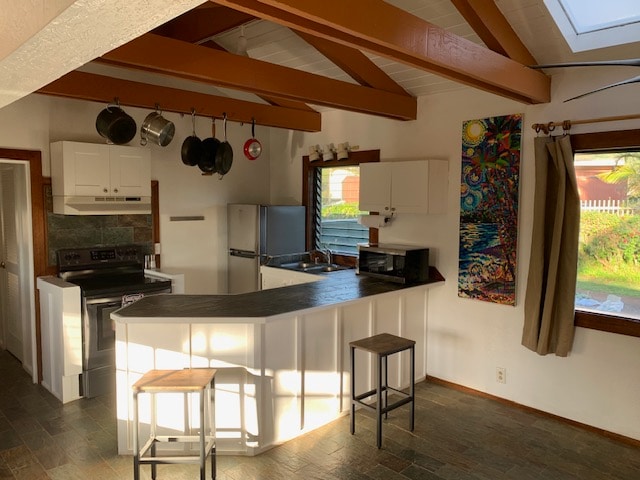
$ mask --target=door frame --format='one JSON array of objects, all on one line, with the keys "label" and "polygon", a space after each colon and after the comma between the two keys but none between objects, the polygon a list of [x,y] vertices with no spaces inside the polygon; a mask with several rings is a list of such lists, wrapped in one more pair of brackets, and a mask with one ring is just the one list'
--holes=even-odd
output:
[{"label": "door frame", "polygon": [[33,260],[33,282],[31,286],[34,298],[34,309],[31,321],[31,339],[23,338],[23,342],[32,342],[32,362],[33,366],[32,377],[34,382],[40,382],[42,377],[42,361],[40,335],[40,329],[39,298],[36,286],[36,277],[47,274],[46,263],[46,230],[42,167],[42,155],[39,151],[0,148],[0,158],[27,162],[30,188],[28,192],[31,202],[31,217]]},{"label": "door frame", "polygon": [[[57,265],[49,265],[48,258],[47,229],[47,210],[45,189],[51,187],[51,178],[42,176],[42,151],[0,148],[0,157],[9,160],[20,160],[28,163],[29,171],[29,194],[31,201],[31,211],[33,262],[33,291],[35,309],[34,322],[31,326],[31,333],[33,338],[29,339],[32,343],[33,368],[32,377],[34,383],[42,383],[42,359],[41,326],[39,291],[37,287],[37,280],[38,276],[57,275]],[[158,243],[160,239],[159,224],[159,181],[151,180],[152,198],[152,243]],[[156,264],[160,269],[161,261],[160,255],[156,255]]]}]

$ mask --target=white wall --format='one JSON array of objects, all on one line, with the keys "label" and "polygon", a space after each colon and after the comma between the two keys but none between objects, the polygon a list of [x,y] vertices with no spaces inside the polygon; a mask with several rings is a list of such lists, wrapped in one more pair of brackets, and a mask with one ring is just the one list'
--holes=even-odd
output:
[{"label": "white wall", "polygon": [[[444,215],[399,215],[390,226],[380,230],[380,242],[423,244],[435,250],[433,262],[446,279],[445,285],[430,290],[427,374],[558,415],[640,440],[640,375],[640,339],[578,328],[572,353],[569,357],[540,356],[520,346],[523,321],[523,308],[530,248],[534,173],[533,164],[533,123],[638,113],[637,86],[623,87],[564,104],[562,100],[602,85],[629,77],[629,69],[574,71],[557,73],[553,80],[552,102],[544,105],[528,106],[469,88],[419,99],[418,120],[410,122],[385,120],[369,116],[333,111],[323,113],[323,129],[321,133],[300,135],[273,131],[271,142],[272,173],[271,200],[301,197],[301,157],[306,154],[309,145],[348,141],[362,149],[381,149],[381,160],[425,158],[448,158],[450,168],[448,204],[448,213]],[[464,120],[524,112],[518,250],[517,305],[512,307],[459,298],[457,288],[461,127]],[[574,127],[572,133],[592,131],[639,128],[640,120],[596,124]],[[496,383],[496,367],[506,367],[507,384]]]},{"label": "white wall", "polygon": [[[181,160],[181,146],[184,139],[192,133],[191,116],[165,113],[165,117],[175,123],[176,131],[173,141],[166,147],[149,146],[152,152],[152,179],[159,181],[160,199],[160,238],[163,268],[185,273],[186,293],[226,293],[227,244],[226,239],[226,204],[232,202],[267,202],[269,198],[269,139],[267,128],[256,126],[256,137],[260,139],[265,150],[258,160],[250,161],[245,158],[242,151],[243,144],[251,135],[251,126],[228,121],[227,134],[234,151],[234,161],[230,172],[220,181],[217,175],[204,177],[198,168],[185,166]],[[49,143],[62,140],[104,143],[104,139],[96,132],[95,121],[98,113],[106,106],[98,103],[54,98],[40,95],[30,95],[0,110],[0,147],[42,150],[43,175],[50,176]],[[203,139],[211,135],[211,119],[196,117],[196,133]],[[139,127],[151,110],[124,107]],[[205,221],[171,221],[169,217],[203,215]],[[216,121],[217,138],[223,139],[222,121]],[[140,143],[137,135],[130,144],[136,146]]]}]

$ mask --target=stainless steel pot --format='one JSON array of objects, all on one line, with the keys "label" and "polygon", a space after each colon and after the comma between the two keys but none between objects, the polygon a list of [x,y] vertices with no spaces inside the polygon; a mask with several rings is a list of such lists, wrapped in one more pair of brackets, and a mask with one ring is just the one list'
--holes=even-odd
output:
[{"label": "stainless steel pot", "polygon": [[146,145],[148,141],[163,147],[168,145],[172,140],[175,133],[175,126],[172,121],[167,120],[157,111],[148,115],[143,122],[141,128],[141,145]]}]

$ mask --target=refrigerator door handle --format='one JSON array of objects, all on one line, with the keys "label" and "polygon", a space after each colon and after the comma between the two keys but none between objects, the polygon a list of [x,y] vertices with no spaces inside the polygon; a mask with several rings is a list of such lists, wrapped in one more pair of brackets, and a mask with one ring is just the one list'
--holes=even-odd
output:
[{"label": "refrigerator door handle", "polygon": [[232,256],[244,258],[256,258],[258,255],[254,252],[241,250],[237,250],[231,249],[228,253]]}]

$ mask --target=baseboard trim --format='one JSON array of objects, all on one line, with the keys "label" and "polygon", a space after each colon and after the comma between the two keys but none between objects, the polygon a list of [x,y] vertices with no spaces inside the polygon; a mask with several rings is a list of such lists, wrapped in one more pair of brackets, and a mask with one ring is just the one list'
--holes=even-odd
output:
[{"label": "baseboard trim", "polygon": [[579,422],[515,402],[493,395],[432,376],[427,375],[424,381],[430,382],[470,394],[475,395],[497,401],[506,405],[549,418],[592,432],[640,449],[640,440],[629,437]]}]

